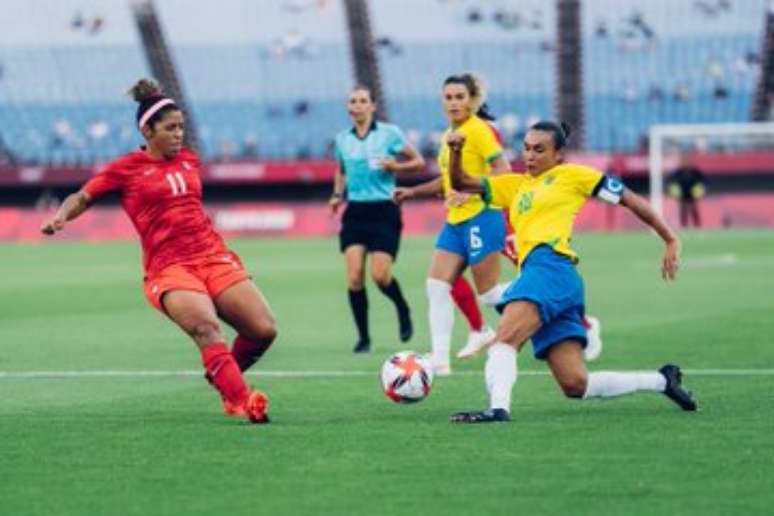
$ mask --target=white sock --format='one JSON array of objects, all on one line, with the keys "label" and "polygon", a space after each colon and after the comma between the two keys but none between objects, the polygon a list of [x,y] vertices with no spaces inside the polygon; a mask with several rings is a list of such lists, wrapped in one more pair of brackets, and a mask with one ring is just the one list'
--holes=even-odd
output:
[{"label": "white sock", "polygon": [[426,289],[429,302],[429,321],[432,349],[432,360],[434,364],[449,364],[450,347],[454,321],[454,305],[450,292],[452,286],[443,281],[431,278],[427,278],[426,283]]},{"label": "white sock", "polygon": [[509,285],[508,283],[502,283],[496,285],[484,293],[479,295],[479,299],[482,303],[493,307],[497,305],[501,299],[503,293]]},{"label": "white sock", "polygon": [[664,376],[658,372],[638,373],[610,372],[597,372],[588,374],[587,387],[583,399],[594,398],[609,398],[623,395],[639,391],[644,391],[663,392],[666,387],[666,380]]},{"label": "white sock", "polygon": [[517,379],[517,368],[516,351],[514,347],[501,342],[497,342],[488,348],[488,357],[485,366],[485,378],[487,389],[490,395],[490,408],[495,409],[503,409],[510,412],[511,406],[511,391]]}]

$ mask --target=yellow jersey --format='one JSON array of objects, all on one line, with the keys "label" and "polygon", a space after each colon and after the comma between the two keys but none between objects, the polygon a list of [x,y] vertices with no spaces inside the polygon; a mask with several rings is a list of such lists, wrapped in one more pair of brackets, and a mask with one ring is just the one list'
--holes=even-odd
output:
[{"label": "yellow jersey", "polygon": [[594,195],[610,203],[618,203],[623,192],[623,183],[617,178],[605,175],[594,168],[575,164],[560,164],[536,176],[525,173],[510,173],[481,180],[484,190],[482,197],[487,203],[500,208],[509,208],[511,224],[514,230],[519,263],[523,264],[529,253],[537,246],[543,244],[551,246],[555,252],[565,255],[577,262],[578,256],[570,246],[573,225],[576,215],[588,197]]},{"label": "yellow jersey", "polygon": [[[462,133],[465,137],[461,160],[462,168],[467,174],[476,177],[486,177],[490,175],[491,169],[490,163],[502,154],[503,150],[496,136],[493,128],[485,121],[473,115],[455,130]],[[473,217],[486,208],[486,204],[478,194],[473,194],[461,206],[447,206],[447,221],[452,224],[458,224]],[[446,143],[446,137],[454,130],[450,127],[443,134],[437,159],[437,163],[442,177],[443,196],[448,197],[452,190],[448,171],[449,161],[449,149]]]}]

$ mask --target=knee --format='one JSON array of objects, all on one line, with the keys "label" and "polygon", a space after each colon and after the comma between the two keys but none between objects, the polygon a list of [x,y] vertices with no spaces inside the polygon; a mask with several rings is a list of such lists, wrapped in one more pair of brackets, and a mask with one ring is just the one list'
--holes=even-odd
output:
[{"label": "knee", "polygon": [[522,321],[517,320],[509,324],[504,324],[504,319],[502,319],[496,331],[496,342],[503,342],[511,345],[520,350],[521,345],[530,338],[531,334],[529,326]]},{"label": "knee", "polygon": [[390,270],[385,268],[376,269],[371,271],[371,276],[374,282],[378,285],[382,287],[386,287],[390,282],[392,278]]},{"label": "knee", "polygon": [[576,399],[582,398],[586,392],[587,386],[587,377],[583,375],[573,375],[559,380],[559,385],[566,397]]},{"label": "knee", "polygon": [[497,339],[503,342],[506,342],[519,348],[526,341],[539,329],[541,324],[539,316],[536,309],[531,302],[517,301],[506,304],[497,329]]},{"label": "knee", "polygon": [[259,338],[264,344],[269,345],[275,341],[278,334],[274,321],[271,321],[271,323],[261,327],[259,331]]},{"label": "knee", "polygon": [[268,317],[251,325],[251,328],[246,332],[240,332],[240,334],[252,341],[259,342],[265,345],[270,345],[276,338],[278,334],[275,322],[272,317]]},{"label": "knee", "polygon": [[219,342],[223,340],[221,334],[219,324],[215,321],[205,321],[193,325],[188,331],[189,335],[196,340],[208,343]]}]

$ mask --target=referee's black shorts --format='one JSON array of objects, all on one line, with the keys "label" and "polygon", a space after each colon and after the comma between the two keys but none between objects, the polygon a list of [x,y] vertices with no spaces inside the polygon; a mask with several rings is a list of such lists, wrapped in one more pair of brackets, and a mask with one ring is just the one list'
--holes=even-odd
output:
[{"label": "referee's black shorts", "polygon": [[368,252],[380,251],[388,254],[396,259],[399,247],[402,224],[400,207],[392,201],[377,201],[373,202],[349,202],[342,218],[342,225],[339,235],[340,251],[344,252],[346,248],[352,245],[363,245]]}]

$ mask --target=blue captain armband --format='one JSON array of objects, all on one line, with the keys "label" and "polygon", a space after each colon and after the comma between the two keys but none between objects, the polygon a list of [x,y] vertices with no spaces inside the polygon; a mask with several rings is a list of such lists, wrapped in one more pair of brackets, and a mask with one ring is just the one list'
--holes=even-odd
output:
[{"label": "blue captain armband", "polygon": [[624,183],[620,178],[608,175],[603,175],[602,179],[599,182],[592,193],[592,195],[604,201],[613,204],[619,204],[624,190]]}]

